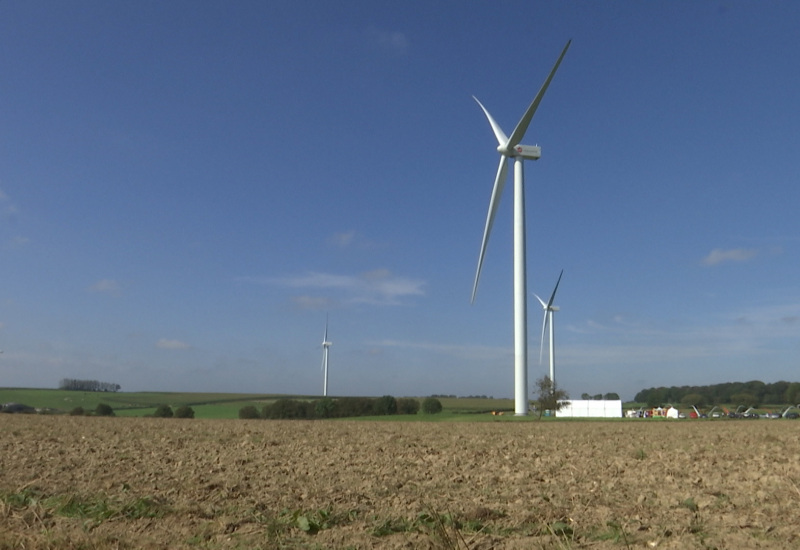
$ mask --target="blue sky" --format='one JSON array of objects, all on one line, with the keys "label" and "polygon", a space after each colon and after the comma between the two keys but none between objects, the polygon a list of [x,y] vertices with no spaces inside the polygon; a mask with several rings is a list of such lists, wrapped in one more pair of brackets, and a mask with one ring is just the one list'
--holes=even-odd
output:
[{"label": "blue sky", "polygon": [[[507,186],[489,245],[475,304],[470,296],[497,161],[496,141],[472,94],[479,98],[507,133],[513,129],[568,39],[573,42],[523,141],[542,146],[542,159],[526,163],[529,292],[548,296],[562,268],[565,272],[556,298],[557,382],[571,394],[617,392],[626,400],[645,387],[753,380],[800,380],[800,246],[798,169],[800,64],[800,4],[793,2],[371,2],[9,1],[0,3],[0,344],[0,386],[55,387],[63,377],[117,382],[126,390],[322,393],[321,344],[327,314],[331,347],[330,395],[427,395],[433,393],[513,397],[512,186]],[[530,296],[530,382],[548,372],[539,362],[541,308]]]}]

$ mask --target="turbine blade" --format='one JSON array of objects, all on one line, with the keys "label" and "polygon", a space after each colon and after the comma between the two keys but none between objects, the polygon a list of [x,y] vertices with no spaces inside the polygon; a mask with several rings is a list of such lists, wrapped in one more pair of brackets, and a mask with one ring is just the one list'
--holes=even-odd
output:
[{"label": "turbine blade", "polygon": [[523,138],[534,115],[547,89],[571,43],[570,39],[565,46],[556,62],[544,83],[509,138],[507,147],[512,148],[519,144]]},{"label": "turbine blade", "polygon": [[540,346],[540,356],[539,361],[540,365],[542,364],[543,348],[545,333],[547,325],[548,313],[545,308],[542,326],[542,332]]},{"label": "turbine blade", "polygon": [[562,276],[563,276],[563,269],[562,269],[554,289],[552,293],[549,301],[546,307],[549,309],[552,305]]},{"label": "turbine blade", "polygon": [[497,139],[500,146],[504,146],[508,142],[508,138],[503,131],[497,122],[493,118],[488,111],[478,99],[474,95],[473,98],[478,104],[483,111],[489,122]]},{"label": "turbine blade", "polygon": [[489,236],[492,228],[499,203],[506,182],[507,166],[507,156],[501,156],[500,162],[492,192],[479,257],[475,279],[472,294],[471,303],[474,303]]},{"label": "turbine blade", "polygon": [[534,293],[534,295],[540,303],[542,306],[542,307],[546,309],[547,305],[538,295]]}]

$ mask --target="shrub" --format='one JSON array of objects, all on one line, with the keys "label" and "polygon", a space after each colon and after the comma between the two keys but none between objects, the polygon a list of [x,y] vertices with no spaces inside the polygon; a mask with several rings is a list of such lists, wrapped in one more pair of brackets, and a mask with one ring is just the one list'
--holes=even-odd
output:
[{"label": "shrub", "polygon": [[99,403],[95,409],[95,415],[100,416],[114,416],[114,412],[112,408],[108,405],[103,403]]},{"label": "shrub", "polygon": [[256,419],[260,418],[259,412],[255,406],[250,405],[240,408],[238,415],[240,419]]},{"label": "shrub", "polygon": [[373,414],[374,408],[374,400],[369,398],[361,397],[347,397],[339,399],[337,404],[338,410],[338,416],[343,417],[350,417],[367,416]]},{"label": "shrub", "polygon": [[414,415],[418,413],[420,408],[420,405],[418,400],[411,398],[397,398],[397,413],[399,414]]},{"label": "shrub", "polygon": [[373,412],[377,415],[392,415],[397,413],[397,403],[395,398],[390,395],[385,395],[375,400],[373,406]]},{"label": "shrub", "polygon": [[84,409],[79,406],[72,409],[69,414],[71,416],[82,416],[86,414]]},{"label": "shrub", "polygon": [[314,413],[317,418],[333,418],[336,414],[336,403],[330,398],[327,397],[320,400],[314,402]]},{"label": "shrub", "polygon": [[274,419],[294,419],[311,418],[313,414],[313,408],[309,402],[283,398],[277,400],[270,405],[264,407],[264,414],[265,418]]},{"label": "shrub", "polygon": [[192,419],[196,416],[194,411],[191,407],[183,405],[185,406],[178,407],[174,413],[175,418],[187,418]]},{"label": "shrub", "polygon": [[441,402],[437,399],[433,397],[429,397],[424,399],[422,403],[422,409],[423,413],[428,414],[436,414],[442,412],[442,406]]},{"label": "shrub", "polygon": [[153,417],[164,418],[173,418],[173,412],[170,406],[163,404],[157,407],[154,413]]}]

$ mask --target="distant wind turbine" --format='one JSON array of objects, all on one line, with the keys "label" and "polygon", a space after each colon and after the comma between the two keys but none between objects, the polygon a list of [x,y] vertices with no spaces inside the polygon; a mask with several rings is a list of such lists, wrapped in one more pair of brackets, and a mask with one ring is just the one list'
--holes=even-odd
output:
[{"label": "distant wind turbine", "polygon": [[329,349],[332,345],[332,342],[328,340],[328,319],[326,315],[326,320],[324,336],[322,344],[323,352],[322,364],[322,368],[324,373],[324,377],[323,396],[326,397],[327,395],[328,383],[328,369]]},{"label": "distant wind turbine", "polygon": [[489,237],[506,179],[508,160],[514,158],[514,322],[515,344],[515,414],[520,417],[528,414],[527,353],[527,309],[524,180],[523,163],[524,159],[537,160],[541,155],[541,147],[522,145],[520,143],[551,81],[572,41],[568,41],[544,83],[509,138],[478,99],[474,98],[486,116],[498,141],[497,149],[501,157],[491,196],[472,294],[472,302],[474,302]]},{"label": "distant wind turbine", "polygon": [[555,364],[554,329],[553,312],[559,311],[559,307],[553,305],[554,299],[563,273],[563,268],[549,300],[546,304],[538,295],[534,294],[542,306],[544,311],[542,330],[542,335],[540,347],[540,363],[541,365],[545,331],[549,322],[550,327],[549,338],[550,362],[550,382],[555,385]]}]

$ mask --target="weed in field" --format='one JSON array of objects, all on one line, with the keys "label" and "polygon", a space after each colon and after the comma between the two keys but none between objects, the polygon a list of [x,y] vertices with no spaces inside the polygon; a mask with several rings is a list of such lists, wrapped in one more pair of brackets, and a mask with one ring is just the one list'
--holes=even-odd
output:
[{"label": "weed in field", "polygon": [[693,512],[697,512],[699,508],[698,506],[692,497],[690,497],[682,501],[680,505],[685,508]]},{"label": "weed in field", "polygon": [[607,530],[601,532],[594,535],[593,538],[599,541],[608,541],[616,543],[622,542],[627,549],[631,547],[627,532],[621,524],[615,521],[607,521],[606,526]]},{"label": "weed in field", "polygon": [[417,517],[416,523],[429,533],[437,547],[448,550],[468,550],[471,545],[464,537],[462,530],[462,525],[449,513],[441,514],[431,508],[429,511],[420,513]]}]

